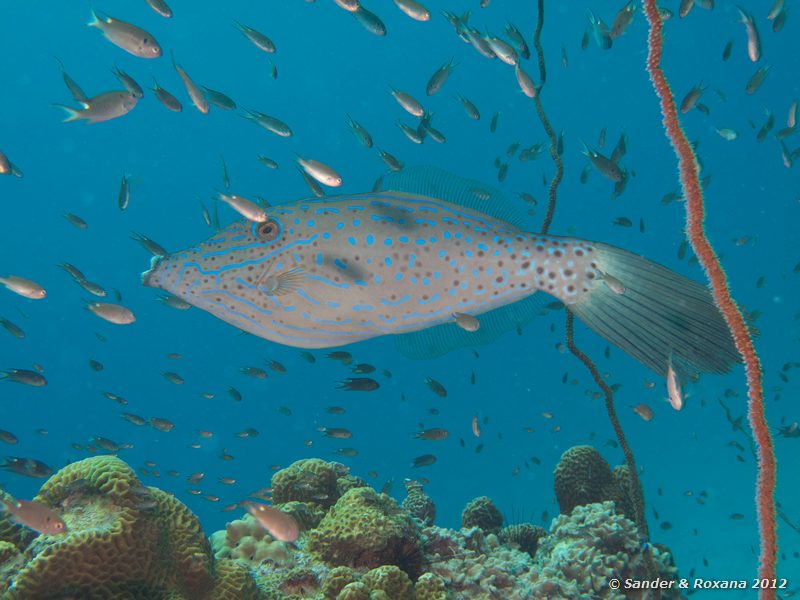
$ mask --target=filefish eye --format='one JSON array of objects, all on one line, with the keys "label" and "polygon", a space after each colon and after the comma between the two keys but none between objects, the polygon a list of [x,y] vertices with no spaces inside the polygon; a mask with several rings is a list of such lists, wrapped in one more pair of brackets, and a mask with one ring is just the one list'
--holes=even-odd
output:
[{"label": "filefish eye", "polygon": [[255,234],[259,240],[267,242],[275,240],[278,236],[280,232],[280,227],[277,221],[273,219],[257,224],[255,230]]}]

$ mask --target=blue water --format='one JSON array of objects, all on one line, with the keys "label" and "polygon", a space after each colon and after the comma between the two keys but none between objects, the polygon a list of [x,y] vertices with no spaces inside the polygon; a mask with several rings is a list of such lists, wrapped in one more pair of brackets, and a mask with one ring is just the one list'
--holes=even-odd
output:
[{"label": "blue water", "polygon": [[[0,177],[0,204],[3,210],[0,271],[32,278],[47,287],[48,299],[36,303],[1,290],[0,313],[27,331],[23,341],[0,331],[0,368],[42,366],[50,384],[41,390],[0,381],[0,427],[19,436],[19,444],[0,448],[3,455],[36,457],[56,468],[89,455],[71,448],[98,435],[135,446],[119,455],[136,469],[153,460],[161,477],[143,476],[144,482],[173,492],[198,514],[209,534],[234,516],[219,509],[268,484],[272,469],[311,455],[343,462],[378,488],[391,478],[395,497],[402,500],[405,477],[424,477],[438,508],[438,525],[458,526],[462,505],[477,495],[490,495],[509,519],[538,521],[557,515],[551,475],[560,454],[574,444],[594,443],[612,465],[624,462],[620,451],[605,444],[614,434],[586,370],[558,345],[563,342],[563,312],[554,312],[474,353],[466,348],[436,360],[416,361],[399,356],[389,338],[347,346],[356,359],[392,371],[375,393],[355,394],[334,389],[351,372],[317,352],[312,366],[296,350],[247,336],[198,309],[178,312],[156,301],[156,293],[139,285],[150,256],[128,237],[132,230],[144,233],[174,251],[209,236],[198,206],[222,186],[221,155],[226,159],[234,193],[280,203],[310,194],[293,166],[294,152],[326,162],[344,175],[343,193],[366,192],[385,168],[375,151],[362,148],[346,127],[346,112],[366,127],[380,146],[409,164],[431,164],[499,186],[509,197],[526,190],[540,201],[532,227],[539,225],[554,167],[545,153],[535,163],[512,160],[505,183],[499,184],[493,162],[514,141],[526,147],[546,139],[531,102],[519,91],[511,66],[483,58],[458,39],[438,10],[473,10],[472,24],[498,33],[511,20],[530,41],[536,18],[534,2],[496,0],[484,11],[475,2],[427,2],[434,17],[427,23],[412,22],[389,2],[369,2],[389,27],[387,38],[373,37],[331,1],[205,2],[173,0],[174,20],[164,20],[142,3],[105,1],[95,7],[150,30],[198,82],[226,93],[242,106],[275,115],[295,129],[289,140],[273,136],[233,113],[214,108],[205,116],[193,108],[166,56],[148,61],[126,54],[87,26],[90,3],[6,2],[0,43],[0,147],[26,177]],[[678,98],[702,81],[710,117],[694,110],[682,119],[711,181],[707,190],[708,232],[724,261],[736,299],[749,311],[759,310],[757,346],[764,364],[768,417],[773,428],[799,420],[797,370],[779,380],[782,364],[799,360],[798,282],[800,193],[797,167],[785,169],[773,134],[760,144],[754,137],[771,110],[781,130],[791,101],[800,97],[796,75],[798,22],[792,14],[782,32],[773,34],[762,2],[741,2],[757,15],[769,76],[759,92],[749,97],[743,87],[757,67],[746,57],[744,29],[732,4],[668,22],[664,65]],[[548,4],[543,39],[548,71],[542,100],[555,129],[564,133],[566,171],[551,232],[604,241],[638,252],[700,281],[702,270],[675,256],[683,238],[684,205],[659,200],[679,188],[674,157],[661,129],[658,105],[645,70],[646,26],[640,9],[627,33],[608,51],[580,47],[589,7],[611,23],[617,4],[575,1]],[[724,579],[755,577],[757,558],[753,456],[727,444],[748,441],[726,421],[718,400],[727,388],[737,395],[725,399],[736,416],[745,412],[746,391],[741,367],[728,376],[708,376],[690,387],[687,407],[678,414],[664,401],[665,383],[616,348],[604,359],[605,342],[579,324],[576,339],[612,383],[622,384],[615,402],[641,469],[652,539],[672,548],[682,574]],[[64,124],[54,103],[72,104],[54,56],[91,96],[120,86],[108,70],[116,64],[148,87],[153,76],[184,103],[183,114],[169,113],[149,92],[126,117],[98,125]],[[623,165],[633,174],[622,197],[611,199],[613,184],[595,172],[581,185],[581,139],[595,147],[604,126],[608,154],[622,131],[629,137]],[[138,321],[127,328],[105,323],[83,308],[86,295],[56,264],[73,262],[94,282],[119,290]],[[434,125],[448,137],[445,145],[410,143],[393,123],[413,123],[389,94],[390,85],[414,94],[435,114]],[[800,439],[776,438],[780,470],[778,498],[788,518],[800,522]],[[781,576],[800,586],[799,533],[780,523]],[[233,18],[261,30],[275,41],[278,79],[271,80],[269,60],[232,27]],[[423,91],[430,74],[453,56],[458,65],[440,93],[429,99]],[[121,411],[170,419],[176,426],[169,434],[124,422]],[[254,381],[238,371],[269,359],[281,361],[289,372]],[[2,473],[0,483],[17,497],[31,497],[42,482]],[[410,438],[421,425],[449,429],[447,441],[427,442]],[[131,206],[122,213],[116,205],[122,172],[132,177]],[[483,113],[480,122],[469,120],[455,94],[468,96]],[[323,439],[317,427],[348,427],[353,440]],[[644,423],[629,407],[643,401],[655,409],[655,420]],[[450,395],[441,400],[423,383],[427,375],[444,383]],[[412,470],[410,460],[426,452],[437,455],[436,465]],[[84,217],[90,227],[79,231],[61,216],[66,210]],[[470,432],[471,416],[489,419],[479,441]],[[735,127],[740,139],[724,142],[713,127]],[[162,371],[177,371],[187,382],[179,387],[162,378]],[[332,451],[348,445],[360,450],[355,458],[336,457]],[[202,485],[190,486],[184,479],[196,470],[207,473]],[[255,158],[264,153],[281,164],[269,172]],[[130,401],[124,408],[101,396],[106,389]],[[220,498],[217,504],[187,492],[189,486]],[[241,440],[234,434],[251,426],[261,434]],[[245,397],[237,404],[225,393],[232,385]],[[729,62],[720,58],[729,39],[735,41]],[[621,215],[632,219],[632,228],[611,225]],[[500,111],[497,133],[489,133],[489,120]],[[326,413],[331,404],[346,407],[344,416]],[[86,363],[101,360],[106,369],[95,374]],[[220,205],[223,223],[238,216]],[[236,478],[234,486],[217,483],[219,476]],[[223,448],[236,458],[221,460]],[[536,76],[533,60],[524,69]]]}]

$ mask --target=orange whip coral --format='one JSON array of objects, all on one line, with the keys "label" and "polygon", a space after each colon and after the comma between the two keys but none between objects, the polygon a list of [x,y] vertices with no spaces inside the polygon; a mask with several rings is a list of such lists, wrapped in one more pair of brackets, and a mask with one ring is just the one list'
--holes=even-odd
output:
[{"label": "orange whip coral", "polygon": [[[756,503],[761,547],[758,578],[773,580],[776,576],[777,545],[775,493],[776,477],[776,462],[773,442],[765,416],[761,365],[748,329],[741,312],[731,295],[724,270],[704,231],[705,210],[697,160],[693,150],[679,123],[676,103],[667,79],[660,65],[663,41],[663,25],[655,0],[642,0],[649,25],[647,69],[660,102],[666,134],[677,156],[681,183],[686,204],[686,234],[710,282],[713,296],[731,332],[737,349],[744,360],[748,387],[748,419],[756,440],[758,453],[758,471],[756,489]],[[776,598],[775,590],[761,589],[760,598]]]}]

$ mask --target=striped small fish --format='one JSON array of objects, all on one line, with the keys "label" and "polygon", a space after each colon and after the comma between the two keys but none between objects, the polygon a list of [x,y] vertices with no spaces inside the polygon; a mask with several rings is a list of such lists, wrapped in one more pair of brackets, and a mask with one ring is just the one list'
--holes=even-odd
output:
[{"label": "striped small fish", "polygon": [[266,222],[235,221],[211,238],[181,252],[155,258],[143,278],[144,285],[163,289],[243,330],[281,344],[304,348],[339,346],[387,334],[428,333],[441,337],[447,327],[465,343],[478,334],[458,330],[454,323],[454,312],[478,316],[482,324],[491,320],[503,331],[515,326],[501,307],[514,308],[541,291],[560,300],[591,328],[658,373],[666,374],[669,365],[680,365],[683,372],[724,372],[738,359],[731,337],[706,288],[635,254],[608,245],[575,238],[536,235],[474,207],[498,206],[494,189],[424,166],[385,182],[395,190],[300,201],[266,208]]}]

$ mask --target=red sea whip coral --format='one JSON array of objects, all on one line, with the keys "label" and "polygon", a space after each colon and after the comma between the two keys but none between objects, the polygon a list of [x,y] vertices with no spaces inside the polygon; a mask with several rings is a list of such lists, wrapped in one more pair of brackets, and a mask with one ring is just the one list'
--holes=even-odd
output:
[{"label": "red sea whip coral", "polygon": [[[756,500],[761,548],[758,578],[771,580],[776,577],[777,536],[776,531],[776,510],[774,497],[776,481],[776,462],[773,443],[765,415],[761,366],[742,314],[731,295],[724,270],[704,231],[705,210],[696,157],[679,123],[676,103],[665,75],[660,66],[663,41],[663,25],[655,0],[642,0],[649,26],[647,69],[660,102],[665,130],[678,158],[680,179],[686,202],[686,234],[711,284],[713,296],[725,319],[745,364],[748,388],[748,418],[757,443],[758,453],[758,470],[756,490]],[[759,596],[764,599],[775,598],[775,590],[763,589]]]}]

